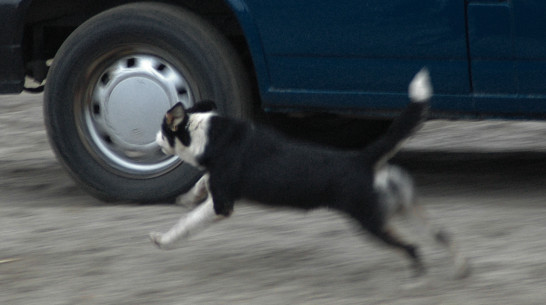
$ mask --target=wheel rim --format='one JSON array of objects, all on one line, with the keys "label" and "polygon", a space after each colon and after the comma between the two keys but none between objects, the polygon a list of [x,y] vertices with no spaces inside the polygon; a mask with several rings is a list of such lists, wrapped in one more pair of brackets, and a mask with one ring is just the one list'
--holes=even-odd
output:
[{"label": "wheel rim", "polygon": [[179,166],[181,162],[177,156],[165,156],[155,142],[155,137],[160,128],[161,121],[166,111],[180,101],[187,107],[195,104],[189,80],[184,73],[177,69],[164,57],[140,50],[131,49],[130,51],[120,51],[100,59],[87,75],[84,84],[95,84],[82,90],[86,92],[80,96],[79,110],[75,110],[81,124],[80,134],[89,152],[108,169],[122,175],[137,178],[147,178],[163,174]]}]

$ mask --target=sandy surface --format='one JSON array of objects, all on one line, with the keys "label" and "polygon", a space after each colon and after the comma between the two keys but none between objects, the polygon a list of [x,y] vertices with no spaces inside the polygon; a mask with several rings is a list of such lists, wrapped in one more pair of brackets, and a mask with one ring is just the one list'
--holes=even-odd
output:
[{"label": "sandy surface", "polygon": [[322,210],[305,213],[289,210],[273,210],[246,204],[239,205],[231,218],[211,228],[176,250],[160,252],[147,239],[148,231],[167,230],[187,209],[169,204],[154,205],[105,204],[82,192],[65,173],[53,156],[46,139],[41,112],[41,96],[22,95],[18,96],[0,96],[0,282],[0,304],[369,304],[544,304],[546,299],[546,122],[429,122],[395,160],[415,175],[423,203],[436,223],[442,224],[456,236],[462,250],[472,261],[473,274],[465,280],[451,280],[449,260],[443,251],[427,241],[416,238],[422,245],[429,271],[425,277],[417,280],[410,277],[406,260],[360,233],[350,222],[333,212]]}]

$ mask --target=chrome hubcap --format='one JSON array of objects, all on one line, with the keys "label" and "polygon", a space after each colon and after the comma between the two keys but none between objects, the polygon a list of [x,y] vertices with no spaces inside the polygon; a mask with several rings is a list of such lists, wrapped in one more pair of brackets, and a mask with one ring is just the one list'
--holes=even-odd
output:
[{"label": "chrome hubcap", "polygon": [[189,84],[185,77],[170,64],[158,57],[150,55],[135,55],[124,57],[116,61],[101,72],[91,93],[91,97],[83,108],[84,119],[91,143],[100,158],[111,166],[124,173],[136,176],[158,175],[177,166],[181,163],[177,157],[163,155],[155,142],[155,136],[159,129],[163,116],[167,110],[179,101],[188,107],[194,103]]}]

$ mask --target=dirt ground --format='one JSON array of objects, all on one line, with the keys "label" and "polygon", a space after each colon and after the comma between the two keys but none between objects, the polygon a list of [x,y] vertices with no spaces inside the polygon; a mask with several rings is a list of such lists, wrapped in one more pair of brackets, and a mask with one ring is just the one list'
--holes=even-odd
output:
[{"label": "dirt ground", "polygon": [[247,204],[240,204],[231,218],[209,229],[176,250],[162,251],[155,248],[146,237],[149,232],[168,229],[187,210],[171,204],[156,205],[106,204],[81,191],[61,168],[48,145],[42,121],[41,95],[0,96],[0,304],[261,304],[544,304],[546,299],[546,122],[464,122],[430,121],[394,161],[409,169],[416,179],[422,202],[435,222],[449,228],[474,267],[472,275],[464,280],[451,279],[448,256],[426,240],[416,239],[422,244],[429,273],[421,279],[411,279],[406,260],[360,233],[352,224],[337,214],[324,210],[305,213],[289,210],[273,210]]}]

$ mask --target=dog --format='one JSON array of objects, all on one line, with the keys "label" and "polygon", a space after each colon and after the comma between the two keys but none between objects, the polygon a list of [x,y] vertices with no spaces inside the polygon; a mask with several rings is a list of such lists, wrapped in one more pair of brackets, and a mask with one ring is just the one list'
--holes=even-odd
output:
[{"label": "dog", "polygon": [[[236,201],[243,200],[276,206],[285,206],[303,209],[327,208],[339,211],[353,219],[366,231],[386,244],[406,254],[416,275],[421,275],[426,271],[416,245],[406,242],[395,231],[390,220],[396,215],[414,215],[427,223],[420,207],[416,204],[413,184],[409,175],[400,168],[387,164],[388,160],[398,151],[403,142],[419,128],[427,116],[432,90],[428,71],[424,69],[415,75],[409,86],[410,103],[394,121],[384,135],[362,150],[342,150],[291,140],[268,128],[222,116],[215,112],[215,104],[210,101],[202,101],[187,109],[179,102],[166,113],[156,141],[165,154],[178,156],[184,161],[204,171],[204,175],[189,192],[181,196],[181,202],[198,205],[166,233],[151,233],[150,238],[159,248],[166,249],[172,248],[176,241],[193,235],[214,223],[231,215]],[[445,231],[428,228],[436,242],[448,249],[456,263],[459,276],[467,274],[466,260],[460,258],[457,250]]]}]

